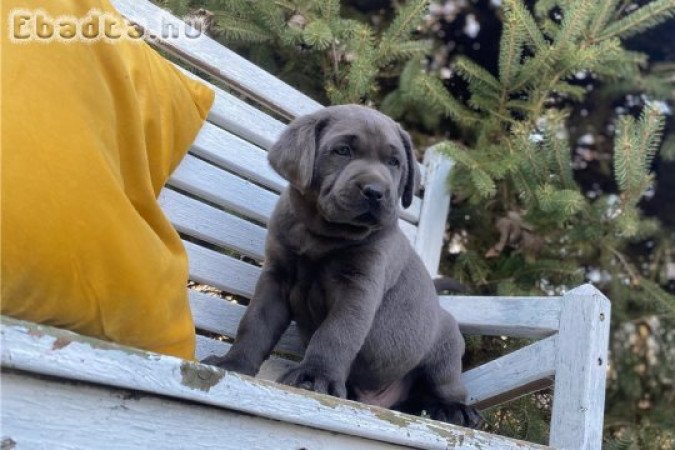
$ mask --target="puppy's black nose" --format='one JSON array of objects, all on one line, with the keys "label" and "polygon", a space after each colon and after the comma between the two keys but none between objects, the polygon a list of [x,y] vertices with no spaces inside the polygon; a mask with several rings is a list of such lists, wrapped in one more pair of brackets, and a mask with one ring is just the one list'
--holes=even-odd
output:
[{"label": "puppy's black nose", "polygon": [[363,194],[369,201],[374,202],[378,202],[383,199],[384,194],[384,190],[382,187],[372,184],[366,184],[362,189]]}]

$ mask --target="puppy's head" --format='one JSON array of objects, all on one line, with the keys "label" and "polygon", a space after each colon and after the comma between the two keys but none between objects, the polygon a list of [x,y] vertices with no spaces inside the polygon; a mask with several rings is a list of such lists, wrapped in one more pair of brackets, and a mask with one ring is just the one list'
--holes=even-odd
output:
[{"label": "puppy's head", "polygon": [[329,222],[379,228],[397,220],[399,199],[405,208],[411,204],[419,175],[410,137],[398,124],[386,116],[369,108],[353,105],[340,105],[326,108],[320,111],[297,119],[290,124],[268,154],[271,166],[308,200],[316,203],[317,211]]}]

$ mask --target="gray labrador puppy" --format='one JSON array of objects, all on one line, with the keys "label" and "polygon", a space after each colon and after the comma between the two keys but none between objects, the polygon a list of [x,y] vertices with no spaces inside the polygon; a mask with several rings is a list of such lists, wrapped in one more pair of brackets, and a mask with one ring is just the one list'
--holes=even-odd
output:
[{"label": "gray labrador puppy", "polygon": [[266,259],[251,302],[240,324],[235,342],[225,357],[209,357],[203,362],[249,375],[255,375],[291,321],[295,320],[307,345],[303,362],[278,379],[282,383],[336,396],[413,413],[425,410],[432,418],[467,426],[476,426],[480,417],[474,409],[463,404],[467,393],[460,379],[464,342],[455,319],[440,306],[431,277],[397,224],[399,199],[405,208],[411,204],[418,175],[410,137],[399,125],[386,116],[366,107],[345,105],[330,107],[292,122],[269,152],[269,162],[290,184],[281,197],[271,218],[266,245]]}]

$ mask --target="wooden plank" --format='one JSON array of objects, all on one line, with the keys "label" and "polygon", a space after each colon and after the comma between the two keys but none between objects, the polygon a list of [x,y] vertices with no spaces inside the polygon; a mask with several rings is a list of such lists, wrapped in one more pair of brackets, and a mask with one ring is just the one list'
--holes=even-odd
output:
[{"label": "wooden plank", "polygon": [[448,177],[453,164],[451,160],[439,154],[433,147],[425,151],[424,164],[426,171],[426,183],[424,199],[419,219],[417,237],[415,243],[415,249],[422,259],[427,269],[432,276],[437,276],[445,231],[446,222],[450,204],[450,195],[448,187]]},{"label": "wooden plank", "polygon": [[195,154],[206,160],[262,185],[277,192],[281,192],[287,185],[286,181],[274,171],[268,162],[266,151],[212,124],[207,122],[200,131],[191,149],[191,153]]},{"label": "wooden plank", "polygon": [[188,255],[190,278],[196,282],[212,286],[229,293],[249,298],[253,295],[254,289],[261,272],[260,268],[187,241],[183,241]]},{"label": "wooden plank", "polygon": [[149,2],[134,0],[112,0],[112,4],[117,8],[119,12],[130,20],[142,26],[149,38],[164,49],[203,71],[288,118],[292,118],[310,113],[320,109],[321,105],[267,72],[228,49],[204,34],[196,38],[190,38],[181,32],[177,38],[167,34],[165,30],[171,25],[182,31],[188,28],[188,33],[195,36],[197,32],[182,21]]},{"label": "wooden plank", "polygon": [[278,199],[278,195],[236,176],[198,159],[188,154],[170,178],[169,185],[204,199],[212,203],[263,223],[267,223]]},{"label": "wooden plank", "polygon": [[[273,355],[263,363],[263,364],[256,378],[271,381],[275,381],[289,370],[296,367],[298,363],[294,361]],[[198,360],[202,360],[207,357],[213,355],[221,356],[226,354],[230,350],[231,344],[206,337],[197,334],[196,356]]]},{"label": "wooden plank", "polygon": [[218,246],[232,249],[239,253],[259,261],[263,261],[265,240],[267,231],[262,227],[169,189],[164,189],[160,195],[158,201],[163,210],[174,226],[179,232]]},{"label": "wooden plank", "polygon": [[[189,289],[189,298],[194,321],[198,329],[234,338],[240,321],[247,307],[201,293]],[[275,349],[276,352],[295,355],[301,357],[304,353],[305,347],[298,329],[294,322],[289,327],[282,336]]]},{"label": "wooden plank", "polygon": [[208,121],[264,149],[269,149],[278,140],[286,125],[282,122],[275,119],[240,99],[192,73],[176,65],[177,69],[189,77],[199,81],[213,89],[215,96],[213,105],[208,116]]},{"label": "wooden plank", "polygon": [[44,375],[134,390],[213,406],[297,425],[415,448],[434,449],[453,449],[496,448],[502,449],[545,448],[540,446],[396,412],[275,384],[171,357],[154,354],[82,336],[67,331],[2,317],[2,367]]},{"label": "wooden plank", "polygon": [[34,377],[25,372],[4,372],[2,378],[2,409],[3,439],[13,439],[17,448],[82,449],[174,449],[197,448],[241,450],[251,448],[266,450],[310,448],[361,450],[400,449],[405,448],[380,442],[237,413],[233,411],[124,390],[108,388],[84,383],[73,384],[67,381]]},{"label": "wooden plank", "polygon": [[482,409],[512,400],[551,385],[553,380],[555,366],[556,336],[551,336],[463,373],[462,378],[469,393],[468,403],[473,404]]},{"label": "wooden plank", "polygon": [[[209,123],[205,123],[191,149],[192,153],[220,167],[225,168],[234,173],[279,193],[288,185],[287,181],[278,175],[269,164],[267,158],[267,152]],[[408,222],[417,223],[421,211],[422,199],[416,196],[410,206],[406,209],[400,208],[400,217]]]},{"label": "wooden plank", "polygon": [[561,314],[557,353],[555,365],[556,374],[550,435],[550,444],[556,448],[575,449],[600,449],[602,445],[603,420],[606,376],[608,368],[608,349],[611,306],[609,300],[598,290],[589,283],[570,291],[563,296],[563,305]]},{"label": "wooden plank", "polygon": [[536,338],[548,336],[558,331],[562,301],[560,297],[487,297],[465,296],[440,296],[439,299],[442,307],[451,313],[459,321],[462,333],[474,335],[491,335]]}]

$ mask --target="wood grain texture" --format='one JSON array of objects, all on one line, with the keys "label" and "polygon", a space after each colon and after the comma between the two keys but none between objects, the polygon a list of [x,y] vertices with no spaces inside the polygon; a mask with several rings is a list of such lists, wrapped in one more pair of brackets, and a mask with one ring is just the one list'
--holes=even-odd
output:
[{"label": "wood grain texture", "polygon": [[[163,30],[172,25],[181,30],[186,29],[187,25],[167,12],[147,1],[129,0],[112,0],[112,4],[128,19],[142,26],[147,35],[152,35],[152,41],[167,51],[193,65],[238,91],[254,99],[288,118],[292,118],[313,112],[321,108],[321,105],[262,69],[248,61],[204,34],[196,38],[190,38],[181,33],[175,39]],[[196,30],[189,26],[189,33],[196,36]]]},{"label": "wood grain texture", "polygon": [[431,276],[436,276],[438,272],[440,257],[443,246],[443,239],[445,232],[445,227],[450,205],[450,194],[447,182],[453,162],[440,154],[433,148],[429,148],[425,153],[424,157],[425,177],[425,192],[418,227],[417,237],[415,243],[415,249],[422,259]]},{"label": "wood grain texture", "polygon": [[82,383],[74,384],[63,380],[38,378],[23,372],[8,372],[1,377],[3,438],[12,438],[18,448],[81,449],[215,449],[234,450],[249,449],[272,450],[308,448],[324,449],[369,450],[404,448],[399,446],[243,414],[228,410],[119,389],[115,389]]},{"label": "wood grain texture", "polygon": [[180,400],[189,401],[297,425],[415,448],[438,449],[454,448],[459,449],[492,448],[506,449],[543,447],[494,435],[352,402],[325,396],[239,375],[202,365],[80,336],[71,332],[2,317],[2,365],[6,368],[66,379],[100,384],[123,389],[131,389]]},{"label": "wood grain texture", "polygon": [[474,335],[502,335],[516,337],[530,337],[535,338],[548,336],[558,331],[562,301],[560,297],[504,297],[450,296],[440,296],[439,299],[442,307],[448,311],[458,320],[463,333]]},{"label": "wood grain texture", "polygon": [[[540,389],[544,386],[552,384],[555,367],[556,337],[552,336],[527,346],[468,371],[461,375],[469,393],[468,403],[477,405],[482,409],[517,398],[526,394]],[[530,390],[521,388],[534,386],[537,388]],[[547,379],[547,383],[537,383]]]},{"label": "wood grain texture", "polygon": [[177,231],[205,242],[224,248],[232,249],[257,261],[262,261],[264,257],[264,243],[267,232],[265,228],[240,218],[167,188],[162,191],[158,200],[161,207]]},{"label": "wood grain texture", "polygon": [[556,374],[550,436],[550,444],[556,448],[580,450],[600,449],[602,445],[602,438],[605,386],[608,363],[609,328],[611,305],[608,299],[590,283],[569,291],[564,297],[560,321],[555,369]]}]

